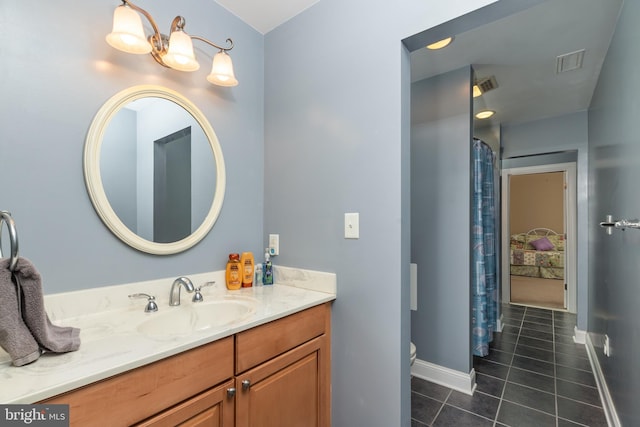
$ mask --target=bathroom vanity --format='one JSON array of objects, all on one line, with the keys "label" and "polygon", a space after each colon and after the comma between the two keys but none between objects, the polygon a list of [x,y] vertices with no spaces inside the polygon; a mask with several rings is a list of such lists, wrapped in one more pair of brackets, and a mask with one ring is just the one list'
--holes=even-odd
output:
[{"label": "bathroom vanity", "polygon": [[[70,405],[71,426],[110,425],[172,426],[178,425],[253,426],[290,426],[330,426],[330,306],[335,297],[335,275],[282,268],[280,272],[283,284],[230,292],[218,285],[202,290],[206,303],[191,303],[191,295],[183,293],[181,307],[168,307],[163,295],[159,296],[158,313],[143,313],[144,301],[127,301],[127,307],[110,306],[108,310],[85,316],[70,316],[69,301],[63,309],[61,301],[51,301],[49,314],[54,323],[81,327],[82,346],[78,352],[56,355],[44,355],[32,365],[16,368],[0,357],[0,375],[4,378],[0,398],[3,403],[61,403]],[[211,322],[197,310],[219,310],[223,319],[228,307],[250,307],[232,321],[219,325]],[[164,288],[168,297],[169,284],[150,283],[127,285],[126,289],[116,289],[118,293]],[[196,285],[212,279],[209,275],[193,275],[192,279]],[[111,305],[105,295],[92,299],[97,306]],[[216,276],[216,283],[225,283]]]},{"label": "bathroom vanity", "polygon": [[300,426],[328,426],[330,414],[330,303],[325,303],[157,362],[46,400],[41,403],[62,403],[70,405],[71,426],[104,425],[105,417],[110,425],[168,426],[183,425],[205,425],[226,426]]}]

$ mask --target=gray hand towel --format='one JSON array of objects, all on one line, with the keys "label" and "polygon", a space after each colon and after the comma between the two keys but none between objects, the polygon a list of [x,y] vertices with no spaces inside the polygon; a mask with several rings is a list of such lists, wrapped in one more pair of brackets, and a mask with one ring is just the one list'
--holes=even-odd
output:
[{"label": "gray hand towel", "polygon": [[0,346],[10,355],[13,365],[18,366],[22,366],[32,362],[38,359],[41,353],[38,344],[25,324],[20,315],[16,290],[16,286],[12,280],[12,275],[8,268],[8,259],[2,259],[0,262]]},{"label": "gray hand towel", "polygon": [[71,327],[62,327],[53,325],[45,312],[41,277],[31,262],[24,258],[20,257],[14,272],[14,277],[19,283],[23,293],[23,299],[22,316],[26,325],[39,345],[45,350],[58,353],[73,351],[77,350],[80,345],[79,329]]}]

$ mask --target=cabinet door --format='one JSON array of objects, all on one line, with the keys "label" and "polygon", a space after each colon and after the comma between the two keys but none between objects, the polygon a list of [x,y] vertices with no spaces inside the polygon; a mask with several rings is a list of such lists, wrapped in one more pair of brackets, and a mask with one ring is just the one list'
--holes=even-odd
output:
[{"label": "cabinet door", "polygon": [[[188,427],[233,427],[235,415],[234,412],[234,381],[230,380],[225,383],[204,392],[155,416],[136,425],[136,427],[171,427],[175,426]],[[233,392],[229,391],[233,388]]]},{"label": "cabinet door", "polygon": [[236,377],[237,398],[236,403],[236,427],[301,427],[325,426],[329,424],[327,412],[328,404],[325,393],[324,361],[327,356],[323,347],[326,337],[322,336],[306,343]]}]

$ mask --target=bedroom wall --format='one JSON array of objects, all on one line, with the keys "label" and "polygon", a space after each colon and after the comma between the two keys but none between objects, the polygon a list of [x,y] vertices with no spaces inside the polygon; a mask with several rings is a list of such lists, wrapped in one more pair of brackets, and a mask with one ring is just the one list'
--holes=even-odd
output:
[{"label": "bedroom wall", "polygon": [[534,228],[542,227],[551,229],[560,234],[564,233],[564,174],[560,172],[518,175],[511,175],[510,180],[510,234],[523,233]]},{"label": "bedroom wall", "polygon": [[[640,36],[640,1],[624,1],[618,24],[604,63],[589,111],[589,136],[590,216],[588,230],[590,249],[589,317],[588,322],[589,335],[594,347],[622,426],[640,426],[640,408],[637,397],[640,393],[640,371],[637,366],[640,352],[640,294],[638,282],[640,275],[640,232],[636,230],[615,231],[608,236],[598,224],[610,213],[615,219],[640,217],[640,199],[637,194],[640,180],[640,147],[638,131],[640,80],[640,52],[636,46]],[[605,334],[610,338],[611,358],[604,355],[602,341]]]}]

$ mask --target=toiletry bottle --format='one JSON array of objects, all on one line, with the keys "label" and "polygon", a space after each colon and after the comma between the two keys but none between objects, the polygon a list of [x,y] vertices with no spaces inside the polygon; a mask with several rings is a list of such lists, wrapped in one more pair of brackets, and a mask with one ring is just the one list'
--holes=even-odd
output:
[{"label": "toiletry bottle", "polygon": [[263,286],[263,270],[262,263],[256,263],[255,265],[255,269],[254,286],[259,287],[259,286]]},{"label": "toiletry bottle", "polygon": [[236,290],[241,288],[242,282],[242,270],[240,260],[240,255],[236,253],[231,253],[233,254],[229,254],[229,259],[227,263],[226,270],[226,285],[229,290]]},{"label": "toiletry bottle", "polygon": [[273,270],[272,263],[270,260],[269,250],[268,247],[265,251],[265,262],[263,268],[263,284],[266,285],[273,285],[274,281],[273,274]]},{"label": "toiletry bottle", "polygon": [[243,252],[241,256],[241,263],[243,271],[242,282],[242,287],[251,287],[253,283],[254,267],[254,258],[252,252]]}]

